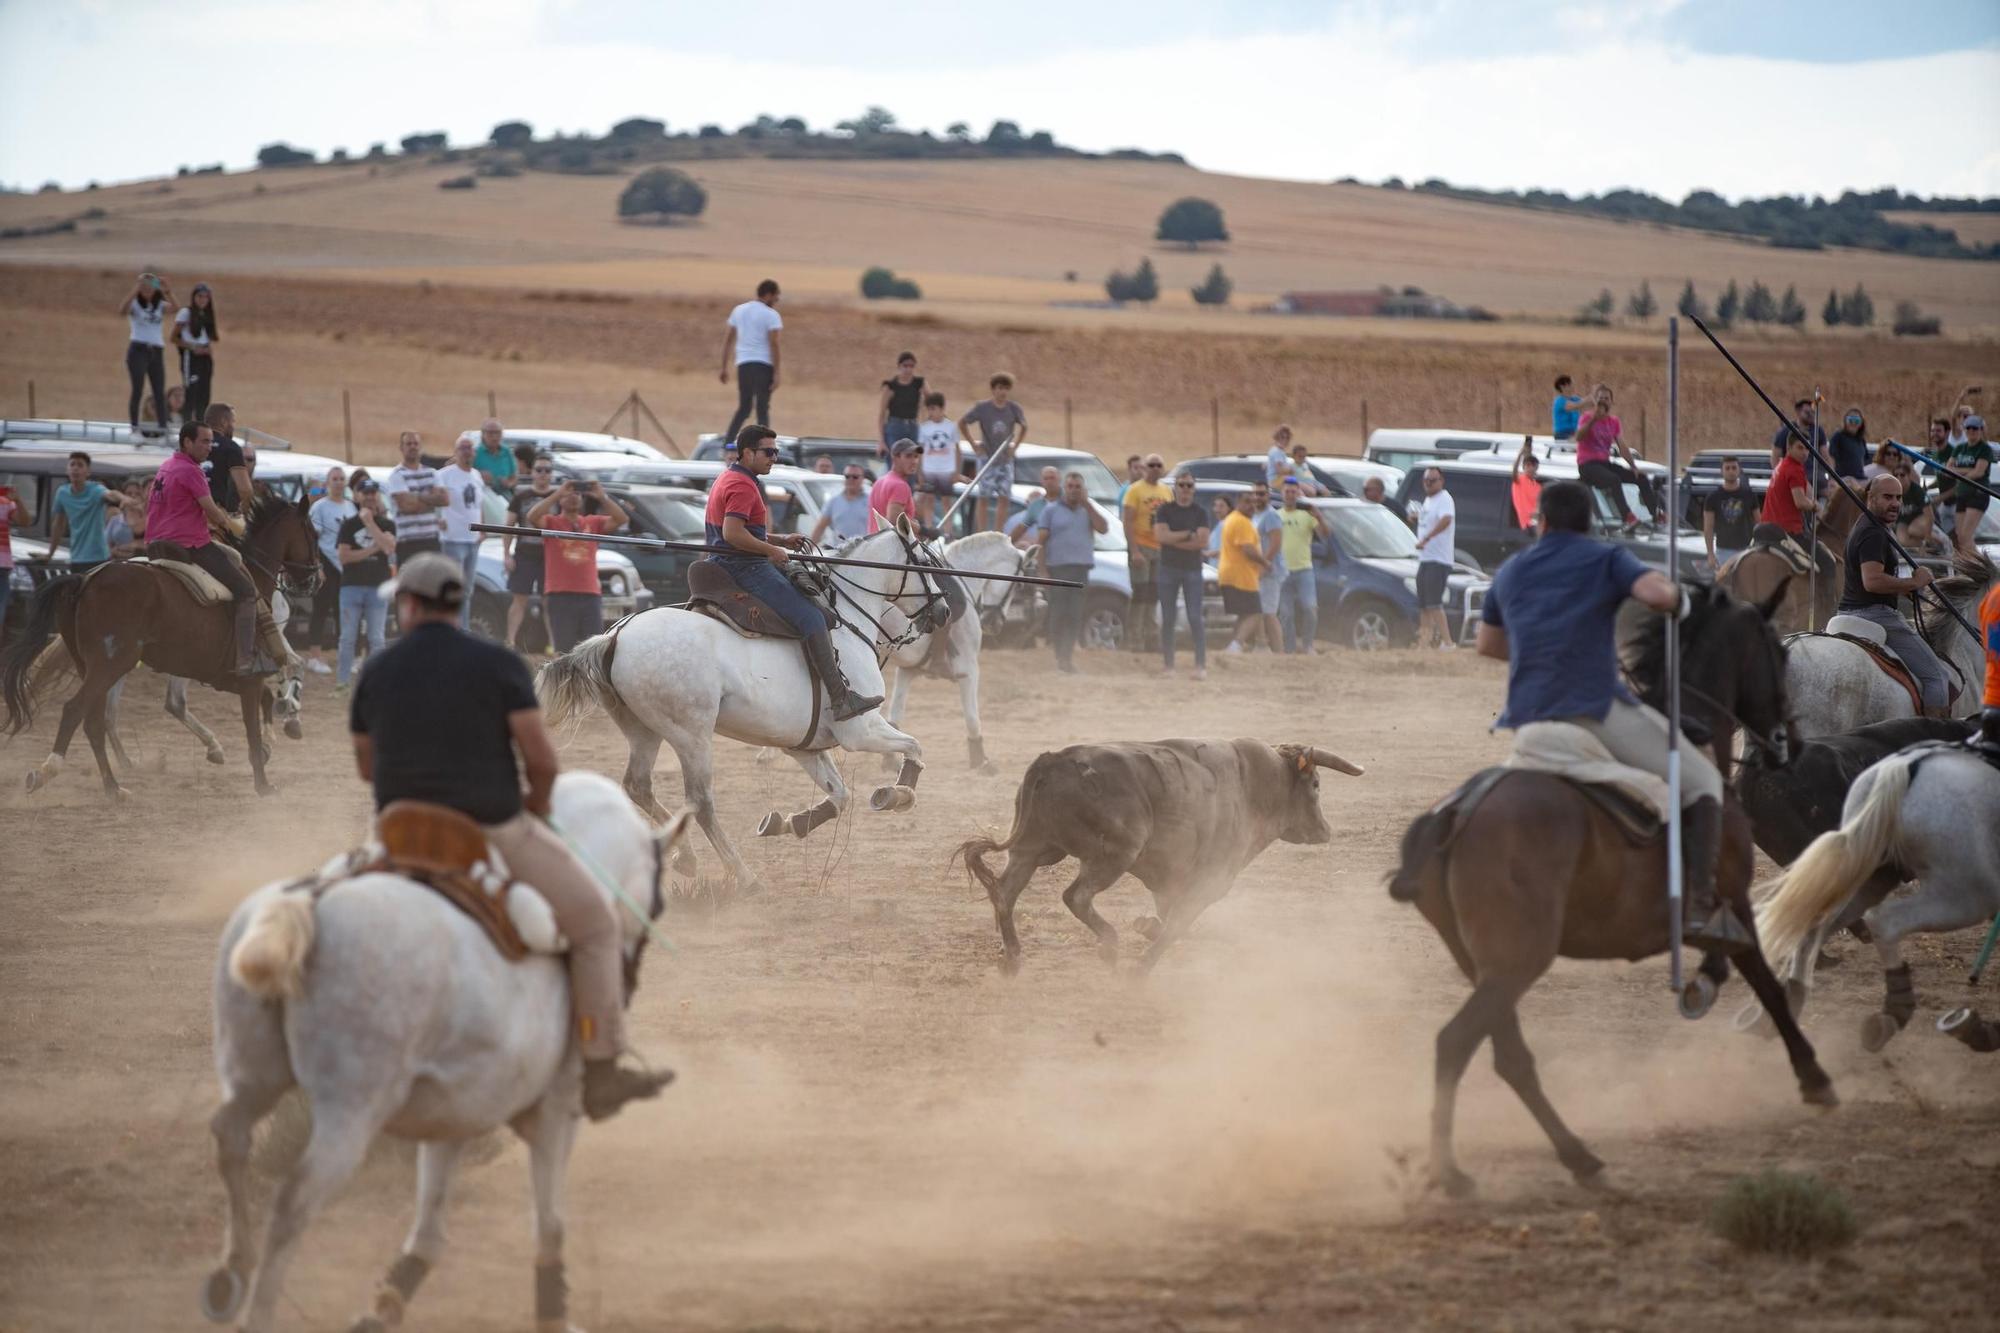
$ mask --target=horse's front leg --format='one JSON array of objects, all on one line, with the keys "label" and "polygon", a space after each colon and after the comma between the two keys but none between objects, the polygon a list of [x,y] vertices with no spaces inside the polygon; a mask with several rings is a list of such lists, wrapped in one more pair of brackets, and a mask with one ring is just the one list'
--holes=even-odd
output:
[{"label": "horse's front leg", "polygon": [[962,663],[963,669],[957,680],[963,710],[966,721],[969,764],[973,771],[984,774],[994,773],[998,769],[988,758],[984,749],[978,697],[979,685],[979,673],[976,656],[970,656]]},{"label": "horse's front leg", "polygon": [[384,1333],[401,1325],[406,1307],[427,1275],[442,1257],[446,1241],[444,1218],[449,1186],[464,1143],[457,1140],[420,1143],[418,1153],[418,1205],[411,1231],[399,1255],[378,1287],[371,1312],[356,1319],[349,1333]]},{"label": "horse's front leg", "polygon": [[913,737],[895,728],[876,709],[853,719],[833,724],[831,729],[836,741],[842,748],[852,751],[898,755],[902,759],[900,770],[893,784],[877,788],[869,795],[870,808],[877,811],[899,811],[908,809],[914,804],[915,785],[924,767],[920,745]]},{"label": "horse's front leg", "polygon": [[578,1123],[573,1085],[564,1097],[557,1097],[553,1088],[537,1108],[514,1127],[529,1144],[536,1244],[534,1288],[536,1333],[576,1333],[567,1320],[567,1287],[563,1254],[565,1230],[562,1201],[568,1161],[573,1147]]},{"label": "horse's front leg", "polygon": [[252,770],[254,787],[258,795],[269,795],[276,790],[267,779],[265,769],[267,754],[261,735],[261,703],[262,687],[260,682],[253,680],[238,690],[238,695],[246,737],[247,752]]},{"label": "horse's front leg", "polygon": [[824,794],[825,798],[812,807],[787,816],[777,810],[769,813],[758,829],[759,836],[774,836],[788,830],[801,839],[815,828],[837,818],[845,809],[850,799],[849,792],[828,751],[787,751]]}]

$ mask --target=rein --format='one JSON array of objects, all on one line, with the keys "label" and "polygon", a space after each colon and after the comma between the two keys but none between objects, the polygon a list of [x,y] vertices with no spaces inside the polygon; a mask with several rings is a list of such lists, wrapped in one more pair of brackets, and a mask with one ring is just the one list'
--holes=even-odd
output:
[{"label": "rein", "polygon": [[[908,646],[935,629],[930,620],[939,605],[948,605],[948,600],[940,587],[934,586],[928,574],[918,571],[924,601],[914,614],[902,611],[901,599],[911,595],[907,590],[911,571],[901,570],[895,593],[882,593],[867,587],[837,566],[828,566],[825,573],[834,615],[839,624],[864,639],[870,639],[879,669],[897,649]],[[856,598],[853,588],[883,598],[905,616],[909,623],[903,632],[893,633]],[[898,537],[911,564],[937,568],[927,557],[927,550],[898,531]],[[842,615],[836,604],[844,600],[859,617],[876,631],[872,637]]]}]

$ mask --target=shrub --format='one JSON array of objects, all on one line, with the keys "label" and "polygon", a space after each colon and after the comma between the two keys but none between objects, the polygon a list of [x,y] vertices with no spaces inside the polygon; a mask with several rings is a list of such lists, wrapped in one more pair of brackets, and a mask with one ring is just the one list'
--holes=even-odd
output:
[{"label": "shrub", "polygon": [[1865,327],[1874,324],[1875,312],[1873,301],[1858,283],[1852,293],[1840,298],[1838,303],[1841,322],[1858,327]]},{"label": "shrub", "polygon": [[698,137],[704,139],[711,139],[724,137],[724,132],[718,124],[704,124],[699,128]]},{"label": "shrub", "polygon": [[472,175],[464,175],[444,179],[439,182],[439,188],[449,190],[469,190],[477,187],[477,178]]},{"label": "shrub", "polygon": [[1802,328],[1806,319],[1807,311],[1797,293],[1795,285],[1789,285],[1779,302],[1778,323],[1790,328]]},{"label": "shrub", "polygon": [[316,155],[309,151],[295,149],[279,141],[260,148],[257,154],[258,164],[262,167],[287,167],[313,164]]},{"label": "shrub", "polygon": [[1227,305],[1233,292],[1233,284],[1218,263],[1213,266],[1204,282],[1190,291],[1190,295],[1198,305]]},{"label": "shrub", "polygon": [[495,157],[481,162],[476,169],[476,175],[497,178],[512,178],[521,176],[523,172],[518,160],[512,157]]},{"label": "shrub", "polygon": [[1777,301],[1767,286],[1760,281],[1754,280],[1743,302],[1743,316],[1751,322],[1761,324],[1774,322],[1778,315]]},{"label": "shrub", "polygon": [[1839,1191],[1816,1176],[1772,1169],[1733,1181],[1711,1211],[1710,1226],[1718,1235],[1745,1250],[1805,1258],[1847,1245],[1856,1237],[1857,1227],[1849,1206]]},{"label": "shrub", "polygon": [[1941,332],[1941,318],[1934,316],[1925,316],[1914,301],[1905,300],[1897,303],[1893,331],[1896,336],[1938,336]]},{"label": "shrub", "polygon": [[1598,327],[1608,326],[1615,303],[1611,290],[1605,287],[1594,300],[1581,307],[1573,320],[1576,325]]},{"label": "shrub", "polygon": [[1158,295],[1157,275],[1149,259],[1142,259],[1140,266],[1129,274],[1115,271],[1108,276],[1105,285],[1107,295],[1114,301],[1152,302]]},{"label": "shrub", "polygon": [[1209,200],[1185,196],[1167,207],[1159,217],[1155,239],[1186,244],[1191,250],[1205,241],[1225,241],[1229,239],[1221,208]]},{"label": "shrub", "polygon": [[864,271],[859,284],[861,295],[868,300],[892,299],[897,300],[916,300],[921,298],[920,288],[915,282],[897,277],[891,269],[881,266],[873,266]]},{"label": "shrub", "polygon": [[447,136],[441,132],[427,132],[404,137],[400,142],[403,153],[410,155],[417,155],[441,150],[446,146]]},{"label": "shrub", "polygon": [[505,149],[522,148],[533,141],[533,132],[531,125],[520,121],[511,121],[496,125],[488,138],[493,146]]},{"label": "shrub", "polygon": [[1741,298],[1736,283],[1732,278],[1717,304],[1715,313],[1717,323],[1726,328],[1734,322],[1741,307]]},{"label": "shrub", "polygon": [[706,199],[705,191],[682,171],[668,167],[653,167],[634,177],[621,194],[617,206],[620,218],[652,216],[663,222],[676,215],[690,217],[698,216],[705,209]]},{"label": "shrub", "polygon": [[1821,316],[1824,324],[1828,327],[1838,326],[1842,320],[1840,298],[1836,291],[1830,289]]},{"label": "shrub", "polygon": [[610,129],[610,139],[621,141],[639,141],[663,138],[666,132],[666,124],[662,121],[639,117],[633,117],[619,122]]}]

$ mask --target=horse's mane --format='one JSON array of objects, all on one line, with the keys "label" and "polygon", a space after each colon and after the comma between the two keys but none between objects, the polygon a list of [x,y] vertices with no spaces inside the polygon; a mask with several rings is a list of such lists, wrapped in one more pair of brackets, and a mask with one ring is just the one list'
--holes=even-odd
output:
[{"label": "horse's mane", "polygon": [[[1667,644],[1667,616],[1650,616],[1629,642],[1628,674],[1643,698],[1650,702],[1662,696],[1666,686]],[[1680,630],[1683,647],[1699,638],[1709,625],[1739,601],[1722,588],[1704,583],[1686,584],[1690,598],[1690,613]]]},{"label": "horse's mane", "polygon": [[1962,612],[1966,612],[1977,603],[2000,575],[2000,567],[1976,549],[1971,552],[1957,554],[1953,560],[1953,584],[1962,578],[1971,586],[1963,588],[1939,588],[1938,592]]},{"label": "horse's mane", "polygon": [[245,544],[253,541],[282,517],[296,511],[296,506],[289,500],[273,492],[266,492],[252,500],[246,521]]},{"label": "horse's mane", "polygon": [[995,530],[979,532],[950,543],[944,547],[944,556],[956,564],[956,556],[984,554],[986,548],[1005,549],[1013,551],[1013,539],[1003,532]]}]

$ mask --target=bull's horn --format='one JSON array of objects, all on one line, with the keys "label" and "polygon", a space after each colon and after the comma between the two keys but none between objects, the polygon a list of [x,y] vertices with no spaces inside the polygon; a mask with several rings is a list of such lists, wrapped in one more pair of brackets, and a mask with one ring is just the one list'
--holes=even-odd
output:
[{"label": "bull's horn", "polygon": [[1329,751],[1322,748],[1314,747],[1309,750],[1311,762],[1317,766],[1335,769],[1344,773],[1357,776],[1365,774],[1365,770],[1361,767],[1343,759]]}]

